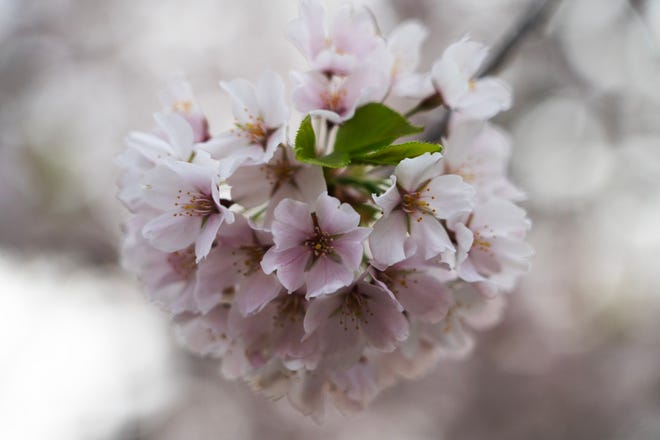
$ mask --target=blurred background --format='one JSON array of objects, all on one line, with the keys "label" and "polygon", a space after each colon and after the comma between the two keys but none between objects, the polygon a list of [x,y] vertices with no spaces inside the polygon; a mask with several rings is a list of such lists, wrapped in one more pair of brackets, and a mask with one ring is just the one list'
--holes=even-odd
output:
[{"label": "blurred background", "polygon": [[[289,69],[305,69],[304,59],[285,38],[285,25],[297,15],[297,2],[290,0],[107,0],[0,0],[0,311],[0,439],[94,440],[269,439],[618,439],[660,439],[660,69],[660,0],[563,0],[550,20],[530,33],[500,72],[515,88],[515,108],[495,119],[514,135],[512,177],[530,196],[525,205],[535,223],[529,239],[537,251],[532,271],[511,295],[503,323],[479,336],[474,354],[465,361],[441,363],[430,376],[388,389],[367,412],[350,418],[332,414],[322,427],[296,413],[284,402],[273,403],[219,377],[214,363],[195,358],[176,345],[166,316],[143,299],[136,281],[117,266],[120,223],[127,213],[115,198],[117,170],[113,163],[129,130],[150,130],[152,112],[160,108],[157,94],[174,72],[186,72],[215,134],[232,124],[229,103],[216,82],[237,77],[255,80],[266,67],[287,76]],[[531,0],[371,0],[360,2],[371,7],[385,35],[402,19],[418,18],[430,28],[422,68],[427,69],[447,45],[467,33],[477,40],[496,45],[531,4]],[[441,115],[425,114],[426,123]]]}]

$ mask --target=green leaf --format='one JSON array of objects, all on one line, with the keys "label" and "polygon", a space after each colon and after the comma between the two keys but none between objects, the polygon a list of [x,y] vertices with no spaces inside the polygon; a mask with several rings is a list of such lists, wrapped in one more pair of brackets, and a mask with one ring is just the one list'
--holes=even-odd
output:
[{"label": "green leaf", "polygon": [[375,151],[390,144],[400,137],[421,132],[424,128],[411,125],[405,117],[385,105],[377,103],[371,103],[358,108],[352,118],[341,125],[337,134],[334,150],[338,152],[345,152],[353,156],[357,153],[364,154]]},{"label": "green leaf", "polygon": [[299,128],[296,136],[294,150],[296,155],[296,159],[301,162],[331,168],[339,168],[347,166],[350,162],[350,158],[348,154],[344,152],[334,152],[329,155],[322,157],[316,157],[316,139],[311,122],[311,118],[308,114],[302,122]]},{"label": "green leaf", "polygon": [[396,165],[403,159],[416,157],[428,152],[431,153],[440,152],[444,149],[441,145],[437,144],[422,142],[407,142],[386,147],[372,153],[354,156],[351,158],[352,163],[357,164],[384,165]]}]

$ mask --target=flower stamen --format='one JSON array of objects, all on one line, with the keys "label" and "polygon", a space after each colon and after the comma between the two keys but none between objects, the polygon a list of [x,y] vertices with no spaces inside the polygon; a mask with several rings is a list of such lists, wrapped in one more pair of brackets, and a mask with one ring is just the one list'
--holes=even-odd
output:
[{"label": "flower stamen", "polygon": [[211,195],[199,193],[193,193],[189,191],[185,192],[179,189],[174,206],[180,211],[173,213],[173,216],[204,217],[218,213],[219,211],[217,206]]},{"label": "flower stamen", "polygon": [[193,247],[189,247],[189,248],[168,254],[167,258],[167,262],[175,273],[184,280],[188,280],[194,273],[197,267],[196,260],[195,251]]},{"label": "flower stamen", "polygon": [[303,242],[304,246],[309,247],[312,251],[314,260],[328,255],[334,253],[333,244],[333,237],[329,234],[322,231],[318,223],[318,219],[315,212],[311,214],[314,225],[314,235]]}]

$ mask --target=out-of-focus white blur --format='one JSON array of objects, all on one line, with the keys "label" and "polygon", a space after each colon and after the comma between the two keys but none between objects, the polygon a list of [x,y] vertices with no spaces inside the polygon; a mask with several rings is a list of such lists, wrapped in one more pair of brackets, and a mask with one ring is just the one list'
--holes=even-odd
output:
[{"label": "out-of-focus white blur", "polygon": [[[657,324],[660,308],[660,4],[657,0],[564,0],[551,21],[530,34],[501,73],[516,91],[515,107],[496,120],[514,135],[512,178],[529,193],[526,204],[534,223],[530,239],[536,250],[533,270],[511,296],[503,324],[479,337],[475,353],[467,361],[442,363],[431,376],[390,389],[367,412],[349,419],[333,414],[322,427],[302,417],[282,402],[273,403],[251,393],[244,385],[221,380],[213,363],[187,355],[174,342],[167,317],[142,297],[137,283],[117,267],[117,247],[124,210],[115,199],[116,170],[112,164],[127,131],[152,127],[151,113],[159,108],[157,93],[173,73],[185,71],[216,134],[231,124],[229,101],[216,82],[242,76],[253,80],[268,67],[287,77],[289,69],[304,69],[303,59],[285,39],[285,24],[298,13],[295,0],[223,0],[165,1],[0,0],[0,311],[0,439],[122,439],[354,439],[644,439],[660,438],[660,334]],[[494,45],[525,10],[532,0],[373,0],[358,2],[370,6],[386,34],[402,19],[418,18],[430,28],[423,67],[427,69],[447,44],[468,33],[475,39]],[[419,116],[426,123],[439,115],[433,113]],[[327,1],[331,10],[342,2]]]}]

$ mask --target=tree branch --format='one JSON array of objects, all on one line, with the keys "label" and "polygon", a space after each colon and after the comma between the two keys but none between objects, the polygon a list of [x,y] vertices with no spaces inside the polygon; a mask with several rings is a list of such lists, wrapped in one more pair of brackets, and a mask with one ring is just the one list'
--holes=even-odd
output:
[{"label": "tree branch", "polygon": [[[477,76],[481,77],[498,72],[502,68],[512,55],[514,51],[529,34],[532,30],[545,23],[546,23],[562,0],[536,0],[529,6],[527,10],[501,41],[490,57],[482,67]],[[451,111],[447,110],[437,125],[427,134],[426,139],[433,141],[437,141],[447,134],[447,128],[451,115]]]}]

